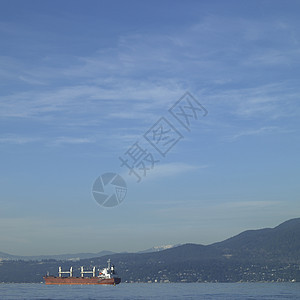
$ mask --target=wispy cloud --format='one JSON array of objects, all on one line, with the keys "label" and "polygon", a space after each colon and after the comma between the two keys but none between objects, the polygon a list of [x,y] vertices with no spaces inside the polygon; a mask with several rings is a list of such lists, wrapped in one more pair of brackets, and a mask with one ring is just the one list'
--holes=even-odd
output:
[{"label": "wispy cloud", "polygon": [[95,143],[95,139],[93,138],[89,138],[71,137],[59,137],[57,138],[51,142],[50,143],[51,145],[60,146],[66,144],[82,144]]},{"label": "wispy cloud", "polygon": [[19,79],[22,81],[31,85],[45,85],[46,83],[42,81],[35,78],[31,78],[30,76],[22,75],[18,77],[20,78]]},{"label": "wispy cloud", "polygon": [[15,93],[7,96],[3,96],[0,105],[0,116],[3,117],[43,118],[46,114],[54,114],[58,112],[66,112],[70,115],[76,114],[95,115],[96,111],[101,117],[139,119],[152,114],[146,111],[152,109],[157,110],[163,106],[168,107],[167,104],[177,100],[183,94],[183,90],[175,85],[167,85],[163,87],[158,87],[154,84],[150,82],[141,84],[134,81],[127,81],[122,84],[115,82],[111,88],[104,88],[94,85],[83,85],[69,86],[56,88],[52,91],[47,90],[43,91],[31,91]]},{"label": "wispy cloud", "polygon": [[14,135],[7,135],[3,136],[0,136],[0,144],[19,144],[19,145],[31,143],[37,142],[41,141],[41,138],[33,137],[20,136]]},{"label": "wispy cloud", "polygon": [[167,163],[163,164],[159,164],[154,168],[152,173],[150,174],[156,177],[162,177],[175,176],[183,173],[190,172],[201,169],[208,168],[208,165],[200,165],[202,166],[193,165],[185,163]]},{"label": "wispy cloud", "polygon": [[225,140],[228,141],[234,141],[242,137],[249,136],[258,136],[271,134],[278,133],[284,133],[291,132],[291,130],[282,130],[281,128],[273,126],[274,127],[262,127],[257,129],[251,130],[245,130],[238,133],[232,136],[225,137]]},{"label": "wispy cloud", "polygon": [[218,205],[218,207],[227,208],[237,209],[242,208],[257,208],[272,207],[284,204],[282,201],[239,201],[237,202],[228,202]]},{"label": "wispy cloud", "polygon": [[54,137],[33,137],[17,135],[3,135],[5,136],[0,136],[0,144],[4,144],[2,145],[8,144],[23,145],[31,143],[39,143],[43,145],[50,146],[58,146],[72,144],[70,145],[81,144],[95,143],[97,140],[97,138],[87,137],[70,137],[66,136]]},{"label": "wispy cloud", "polygon": [[[207,168],[210,166],[206,165],[193,165],[185,163],[163,163],[157,162],[154,166],[154,168],[149,170],[143,178],[143,181],[154,180],[163,178],[176,176],[187,173],[192,172],[194,172],[198,170]],[[122,172],[124,177],[128,175],[128,172]],[[135,180],[137,178],[133,177],[131,177]]]},{"label": "wispy cloud", "polygon": [[[15,78],[28,85],[13,92],[1,96],[0,107],[0,117],[37,119],[41,122],[51,121],[56,124],[67,125],[71,123],[75,127],[85,123],[92,124],[114,120],[135,121],[155,119],[157,115],[167,110],[171,103],[179,99],[186,90],[190,90],[210,105],[211,115],[225,123],[230,123],[230,116],[242,119],[265,118],[267,124],[261,124],[263,129],[243,130],[232,138],[236,139],[244,135],[265,134],[272,131],[271,126],[267,121],[285,117],[299,116],[300,112],[298,102],[299,89],[291,77],[287,77],[284,81],[278,79],[271,82],[253,84],[253,78],[257,78],[257,70],[253,66],[271,65],[275,68],[282,64],[294,61],[294,57],[299,55],[294,39],[290,34],[290,24],[283,24],[275,20],[261,21],[240,19],[220,18],[214,15],[208,15],[197,24],[183,27],[177,32],[144,34],[131,34],[120,36],[114,47],[104,48],[86,56],[74,56],[62,64],[52,64],[54,58],[43,59],[37,66],[25,66],[14,59],[5,57],[1,58],[9,78]],[[258,42],[265,39],[279,43],[275,51]],[[285,39],[286,45],[279,44],[281,38]],[[236,38],[241,42],[236,45]]]}]

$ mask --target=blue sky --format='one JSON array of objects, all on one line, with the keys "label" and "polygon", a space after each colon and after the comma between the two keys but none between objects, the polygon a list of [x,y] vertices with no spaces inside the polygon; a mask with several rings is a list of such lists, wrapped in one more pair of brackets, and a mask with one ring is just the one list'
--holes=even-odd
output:
[{"label": "blue sky", "polygon": [[[300,206],[299,163],[299,131],[300,102],[299,98],[300,26],[299,1],[0,1],[0,251],[23,255],[95,252],[103,250],[122,251],[137,251],[160,245],[191,242],[206,244],[222,240],[250,228],[272,227],[290,218],[299,217]],[[121,165],[119,158],[138,140],[142,142],[144,133],[162,116],[169,117],[168,110],[187,90],[207,109],[208,114],[192,123],[190,133],[174,121],[174,125],[184,136],[139,184]],[[91,191],[94,180],[104,172],[115,172],[122,175],[128,185],[128,192],[122,204],[113,208],[103,208],[93,199]]]}]

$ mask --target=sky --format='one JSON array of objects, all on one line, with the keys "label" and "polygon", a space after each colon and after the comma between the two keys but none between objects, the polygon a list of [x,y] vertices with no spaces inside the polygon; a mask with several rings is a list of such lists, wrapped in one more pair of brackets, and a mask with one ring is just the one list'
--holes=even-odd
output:
[{"label": "sky", "polygon": [[[276,226],[289,219],[299,217],[300,134],[300,86],[299,82],[300,38],[299,1],[191,1],[90,1],[32,1],[0,0],[0,251],[18,255],[30,255],[109,251],[138,251],[161,245],[189,243],[208,244],[226,239],[245,230]],[[123,202],[113,207],[103,207],[93,198],[92,189],[96,179],[106,173],[117,173],[126,181],[127,192]],[[148,164],[147,173],[139,169],[140,179],[121,162],[132,153],[137,144]],[[174,105],[176,109],[185,108],[190,116],[188,129],[169,112]],[[187,99],[197,108],[194,112],[182,104]],[[154,128],[162,130],[161,135],[151,139]],[[165,147],[160,154],[155,145]],[[112,186],[108,184],[109,193],[113,193]]]}]

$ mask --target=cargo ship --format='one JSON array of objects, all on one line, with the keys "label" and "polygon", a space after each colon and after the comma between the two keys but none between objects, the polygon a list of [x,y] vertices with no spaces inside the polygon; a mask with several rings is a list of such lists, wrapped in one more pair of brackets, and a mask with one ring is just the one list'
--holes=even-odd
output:
[{"label": "cargo ship", "polygon": [[[58,272],[58,277],[52,276],[47,275],[43,277],[46,285],[64,285],[62,284],[71,285],[90,284],[94,285],[96,284],[115,285],[120,283],[121,279],[116,274],[114,265],[112,265],[109,258],[107,268],[99,270],[99,274],[100,275],[96,276],[96,267],[93,267],[93,271],[84,271],[83,265],[81,268],[81,277],[73,277],[73,268],[71,267],[69,271],[63,271],[60,266]],[[92,274],[92,276],[85,276],[85,274]],[[67,273],[70,276],[62,276]]]}]

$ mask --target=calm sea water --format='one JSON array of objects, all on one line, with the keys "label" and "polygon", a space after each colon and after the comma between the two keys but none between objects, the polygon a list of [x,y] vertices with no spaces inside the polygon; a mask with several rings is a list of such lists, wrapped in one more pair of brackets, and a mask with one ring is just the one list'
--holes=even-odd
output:
[{"label": "calm sea water", "polygon": [[195,283],[143,284],[126,284],[125,283],[115,286],[107,286],[103,285],[95,286],[80,285],[76,286],[47,286],[43,284],[0,284],[0,300],[17,300],[21,299],[25,300],[48,299],[62,300],[75,299],[85,300],[102,299],[127,299],[129,300],[142,299],[231,299],[248,300],[253,299],[257,300],[262,299],[300,299],[300,283],[205,283]]}]

